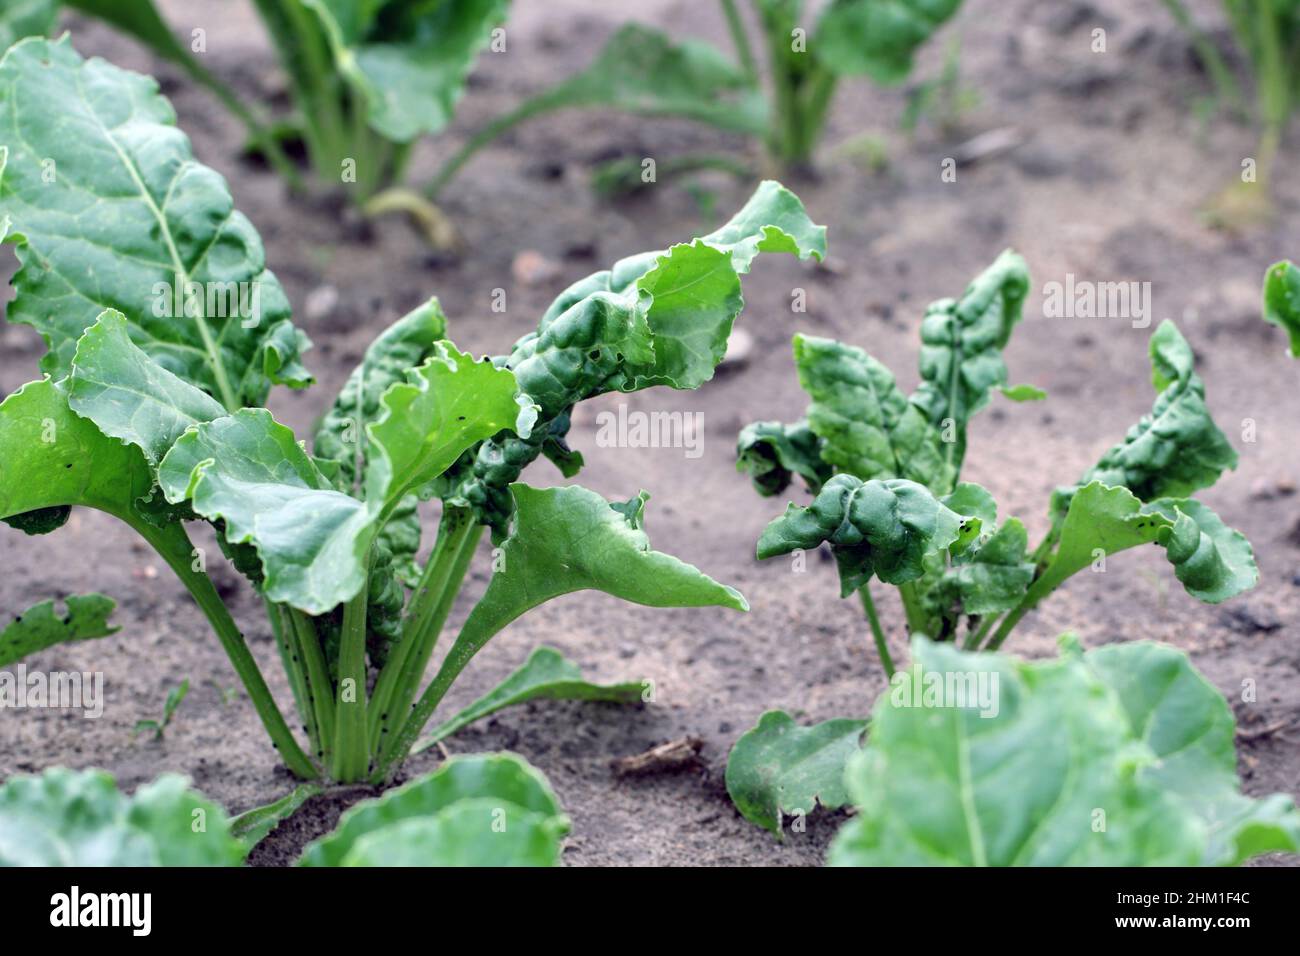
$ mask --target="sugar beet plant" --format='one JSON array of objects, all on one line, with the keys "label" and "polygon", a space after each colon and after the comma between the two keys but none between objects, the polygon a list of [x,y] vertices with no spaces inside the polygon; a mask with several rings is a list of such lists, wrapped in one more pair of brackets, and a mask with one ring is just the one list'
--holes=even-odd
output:
[{"label": "sugar beet plant", "polygon": [[[792,193],[768,181],[725,226],[690,243],[625,259],[572,285],[506,356],[479,361],[452,345],[436,299],[412,311],[376,338],[315,431],[311,452],[262,406],[272,386],[305,387],[311,379],[299,358],[307,346],[251,224],[236,210],[223,179],[195,161],[154,81],[78,55],[69,42],[30,38],[12,47],[0,65],[0,215],[20,261],[7,317],[34,327],[45,338],[44,378],[21,387],[0,404],[0,517],[32,534],[55,530],[75,504],[101,509],[132,526],[175,572],[210,622],[288,768],[301,778],[385,782],[399,767],[452,683],[485,642],[528,610],[560,594],[593,588],[645,606],[747,606],[740,595],[673,557],[650,550],[644,527],[645,492],[615,503],[577,486],[534,488],[517,480],[530,462],[545,456],[571,477],[583,460],[565,441],[573,405],[601,393],[652,387],[695,388],[711,377],[742,304],[740,280],[760,251],[822,257],[825,237]],[[306,736],[305,749],[291,731],[185,529],[194,520],[210,524],[224,553],[262,595]],[[640,699],[640,685],[595,687],[554,651],[540,651],[496,690],[438,728],[442,735],[507,704],[539,697]],[[490,582],[423,693],[421,681],[485,528],[498,546]],[[0,662],[62,640],[105,633],[101,599],[86,614],[33,634],[21,624]],[[431,556],[419,566],[420,501],[437,498],[442,508]]]},{"label": "sugar beet plant", "polygon": [[[1018,401],[1044,397],[1031,386],[1010,387],[1002,353],[1020,317],[1031,282],[1023,259],[1008,250],[972,282],[962,297],[932,303],[921,322],[920,384],[910,396],[900,391],[889,369],[857,347],[822,338],[795,336],[794,356],[800,382],[811,398],[805,417],[794,423],[758,422],[741,431],[737,462],[763,496],[781,495],[797,475],[814,497],[808,506],[793,504],[764,530],[756,548],[760,560],[829,546],[838,567],[842,597],[860,599],[882,665],[891,679],[896,673],[871,586],[874,579],[897,590],[909,634],[974,650],[998,650],[1025,616],[1072,575],[1104,564],[1111,555],[1147,543],[1162,548],[1187,592],[1206,603],[1219,603],[1254,586],[1258,576],[1250,543],[1192,495],[1236,465],[1237,454],[1210,417],[1190,346],[1170,321],[1161,325],[1150,339],[1152,382],[1157,394],[1153,408],[1076,483],[1056,489],[1050,501],[1050,527],[1040,545],[1031,549],[1025,525],[1013,516],[999,522],[997,504],[986,488],[960,480],[970,421],[998,392]],[[866,727],[864,721],[844,718],[802,729],[784,712],[772,711],[735,745],[727,771],[729,791],[745,816],[775,831],[783,811],[845,802],[841,771]]]}]

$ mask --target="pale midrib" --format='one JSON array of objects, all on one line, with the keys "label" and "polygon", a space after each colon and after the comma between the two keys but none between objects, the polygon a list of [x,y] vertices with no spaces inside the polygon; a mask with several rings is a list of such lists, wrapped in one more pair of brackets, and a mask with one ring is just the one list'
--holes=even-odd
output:
[{"label": "pale midrib", "polygon": [[974,788],[970,765],[969,741],[965,729],[962,715],[959,710],[955,716],[958,753],[959,791],[974,866],[984,867],[988,865],[981,828],[974,802]]},{"label": "pale midrib", "polygon": [[[183,283],[181,288],[187,288],[191,279],[182,263],[167,222],[161,210],[154,201],[133,162],[122,150],[112,135],[92,109],[88,109],[88,114],[92,116],[133,181],[142,199],[158,223],[176,274]],[[239,404],[235,399],[210,330],[204,317],[196,315],[195,320],[213,373],[220,391],[223,405],[232,412],[238,409]],[[81,76],[77,75],[77,85],[81,89]],[[89,101],[82,90],[82,97],[89,107]]]}]

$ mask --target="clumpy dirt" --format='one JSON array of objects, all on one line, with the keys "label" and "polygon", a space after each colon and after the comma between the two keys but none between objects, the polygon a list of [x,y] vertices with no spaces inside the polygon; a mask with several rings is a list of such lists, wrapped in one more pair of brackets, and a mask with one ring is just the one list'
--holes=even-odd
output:
[{"label": "clumpy dirt", "polygon": [[[592,592],[564,597],[526,616],[484,649],[447,700],[455,708],[482,694],[543,642],[559,648],[600,681],[653,677],[658,700],[638,707],[552,702],[508,710],[452,739],[452,752],[514,749],[547,773],[573,819],[566,864],[818,864],[842,817],[824,814],[780,843],[736,815],[721,780],[728,748],[765,708],[784,707],[805,721],[866,714],[884,684],[859,609],[839,599],[832,565],[813,561],[806,574],[752,558],[759,530],[785,503],[757,498],[732,466],[735,432],[754,418],[797,418],[806,402],[793,375],[788,339],[798,330],[862,344],[914,386],[918,320],[929,300],[954,295],[1007,245],[1027,256],[1036,283],[1078,279],[1150,281],[1156,321],[1172,316],[1195,346],[1214,415],[1241,453],[1240,467],[1202,497],[1255,544],[1261,585],[1225,608],[1204,607],[1186,595],[1151,548],[1113,559],[1106,575],[1080,575],[1023,625],[1011,648],[1027,655],[1053,654],[1056,635],[1072,628],[1087,645],[1147,637],[1181,646],[1233,703],[1241,728],[1240,767],[1248,793],[1300,792],[1300,498],[1288,492],[1300,479],[1300,366],[1285,357],[1281,333],[1259,321],[1259,282],[1268,263],[1300,254],[1300,178],[1290,166],[1294,136],[1278,164],[1273,223],[1239,237],[1207,229],[1197,208],[1238,173],[1255,140],[1247,127],[1199,117],[1207,81],[1158,4],[1140,10],[1122,0],[971,0],[946,35],[962,37],[962,78],[981,98],[954,141],[924,126],[913,140],[897,131],[905,93],[850,81],[838,96],[818,177],[791,181],[815,219],[830,226],[830,263],[824,270],[769,256],[744,283],[752,356],[694,394],[662,390],[586,403],[571,436],[590,462],[579,481],[612,498],[648,489],[651,541],[745,592],[753,609],[649,611]],[[228,176],[239,207],[252,219],[316,349],[309,355],[319,386],[272,399],[274,413],[305,435],[371,337],[431,293],[442,297],[457,344],[478,353],[504,352],[566,284],[623,256],[704,233],[742,203],[752,185],[710,175],[658,185],[633,201],[602,202],[588,188],[591,164],[615,156],[659,156],[686,149],[745,149],[745,144],[680,122],[600,114],[560,114],[521,128],[479,156],[445,194],[444,205],[464,233],[466,254],[433,253],[399,220],[362,228],[330,203],[292,199],[276,178],[241,161],[239,127],[173,70],[100,26],[70,20],[78,48],[160,76],[201,159]],[[33,540],[0,528],[0,607],[7,616],[49,596],[98,590],[118,598],[120,635],[37,655],[31,667],[104,671],[108,704],[99,721],[55,712],[9,712],[0,721],[0,777],[59,765],[108,767],[129,788],[162,771],[181,771],[234,812],[278,798],[291,786],[245,697],[226,695],[236,678],[200,615],[157,559],[111,518],[82,510],[62,532]],[[996,406],[974,423],[966,472],[1040,535],[1051,488],[1074,479],[1151,406],[1147,336],[1124,319],[1045,319],[1038,290],[1007,353],[1012,379],[1048,389],[1046,403]],[[417,179],[487,119],[586,62],[623,16],[597,0],[517,0],[507,54],[483,57],[451,130],[420,150]],[[245,7],[177,0],[161,4],[178,34],[206,27],[210,66],[247,93],[265,98],[282,88],[267,44]],[[703,456],[688,460],[681,449],[596,449],[595,413],[623,401],[633,409],[703,412]],[[316,798],[254,853],[252,863],[283,864],[334,822],[347,800]],[[616,778],[609,762],[688,735],[704,739],[703,768],[650,777]],[[674,32],[728,43],[716,5],[653,0],[628,13]],[[220,579],[281,702],[289,698],[256,597],[229,571]],[[956,183],[941,182],[940,164],[963,138],[1007,125],[1024,132],[1019,148],[960,169]],[[3,329],[0,388],[9,391],[36,375],[38,343],[28,328]],[[131,739],[132,726],[160,712],[167,690],[188,676],[193,688],[161,743]],[[866,132],[884,138],[891,163],[882,174],[858,166],[835,147]],[[511,272],[516,254],[535,249],[554,265],[553,277],[528,285]],[[895,655],[905,654],[900,608],[888,602],[882,612]],[[943,41],[921,56],[916,77],[935,76],[943,60]],[[535,485],[561,481],[542,462],[526,476]],[[807,314],[790,312],[792,289],[807,290]],[[410,762],[411,775],[437,765],[433,750]],[[1107,53],[1090,51],[1095,27],[1107,30]],[[481,591],[489,568],[481,561],[467,591]],[[490,310],[495,288],[507,290],[507,312]],[[1255,682],[1257,700],[1242,702],[1243,681]],[[1194,5],[1211,18],[1218,4]]]}]

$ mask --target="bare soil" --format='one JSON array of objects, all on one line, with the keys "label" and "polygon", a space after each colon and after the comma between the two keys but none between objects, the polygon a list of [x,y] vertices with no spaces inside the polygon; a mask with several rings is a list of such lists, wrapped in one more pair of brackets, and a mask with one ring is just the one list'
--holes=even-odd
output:
[{"label": "bare soil", "polygon": [[[918,321],[929,300],[954,295],[1007,245],[1027,256],[1037,285],[1066,278],[1150,281],[1156,321],[1172,316],[1196,348],[1214,415],[1241,452],[1241,467],[1203,497],[1254,543],[1262,576],[1258,590],[1220,609],[1187,597],[1157,553],[1124,554],[1102,575],[1081,575],[1024,624],[1009,648],[1033,656],[1053,654],[1056,635],[1074,629],[1087,645],[1148,637],[1181,646],[1231,701],[1243,732],[1239,764],[1248,792],[1300,791],[1300,498],[1283,493],[1300,479],[1300,366],[1285,357],[1281,334],[1259,321],[1259,282],[1268,263],[1300,254],[1300,188],[1293,137],[1278,164],[1273,223],[1239,237],[1207,229],[1197,209],[1236,175],[1255,144],[1250,128],[1197,113],[1208,83],[1161,7],[1114,0],[970,0],[947,35],[961,35],[963,80],[981,96],[955,140],[924,126],[914,140],[898,131],[905,92],[851,81],[840,88],[818,177],[791,182],[816,220],[830,226],[830,267],[818,270],[781,257],[760,260],[745,285],[751,358],[694,393],[657,391],[587,403],[571,437],[590,462],[579,481],[610,497],[651,491],[647,526],[654,544],[744,591],[752,611],[647,611],[592,592],[559,599],[520,620],[482,652],[446,702],[453,709],[482,694],[543,642],[559,648],[599,680],[654,678],[658,701],[639,707],[549,702],[506,711],[450,741],[453,753],[514,749],[548,774],[575,823],[564,857],[570,865],[818,864],[841,818],[823,813],[780,843],[736,815],[722,785],[727,750],[766,708],[783,707],[806,721],[865,714],[884,685],[859,608],[838,599],[833,566],[813,561],[806,574],[752,557],[759,531],[785,502],[759,499],[732,466],[736,431],[754,418],[796,418],[806,403],[794,377],[788,340],[798,330],[862,344],[914,386]],[[430,294],[441,296],[459,346],[498,354],[529,329],[564,285],[625,255],[701,235],[742,203],[752,185],[712,175],[661,183],[634,201],[601,202],[587,185],[591,165],[614,156],[666,156],[687,149],[747,149],[746,144],[675,121],[579,112],[541,120],[500,141],[470,164],[443,199],[468,244],[464,255],[433,252],[398,219],[363,227],[332,202],[293,199],[274,176],[240,160],[241,130],[209,97],[129,41],[95,24],[69,20],[78,49],[160,77],[200,158],[225,174],[316,345],[308,358],[321,383],[302,394],[277,393],[272,410],[304,436],[375,333]],[[159,560],[112,518],[81,510],[60,533],[36,539],[0,528],[0,615],[4,620],[41,599],[98,589],[118,599],[118,636],[39,654],[29,667],[104,672],[108,703],[99,721],[54,711],[6,713],[0,721],[0,777],[56,765],[107,767],[129,788],[163,771],[181,771],[234,812],[275,799],[292,786],[244,696],[224,699],[236,678],[201,616]],[[1045,319],[1037,290],[1007,355],[1013,380],[1047,388],[1047,403],[996,406],[974,424],[966,474],[1041,534],[1051,488],[1074,479],[1150,407],[1147,336],[1125,319]],[[622,19],[631,17],[729,45],[717,5],[677,0],[644,0],[623,10],[596,0],[517,0],[506,54],[483,56],[451,131],[420,148],[416,180],[490,117],[584,64]],[[178,34],[207,29],[209,65],[247,94],[264,99],[282,89],[269,47],[247,6],[172,0],[160,4]],[[595,449],[595,412],[623,401],[634,409],[703,412],[704,455],[688,460],[681,449]],[[355,790],[314,800],[256,851],[252,863],[285,864],[359,795]],[[609,762],[688,735],[704,739],[702,770],[616,778]],[[219,577],[283,706],[289,697],[257,599],[232,570]],[[940,165],[961,139],[1005,125],[1019,128],[1027,141],[941,182]],[[24,326],[0,330],[0,390],[10,391],[37,375],[38,339]],[[193,687],[162,742],[130,737],[137,719],[157,717],[167,690],[188,676]],[[878,175],[842,157],[835,146],[866,132],[884,138],[892,162]],[[536,249],[555,266],[553,279],[526,285],[511,271],[516,255]],[[895,655],[906,655],[900,608],[882,608]],[[938,73],[944,42],[927,49],[915,76]],[[541,486],[563,480],[543,462],[527,478]],[[410,763],[409,773],[428,771],[440,758],[431,750]],[[792,289],[807,290],[808,312],[791,313]],[[1107,53],[1090,50],[1094,28],[1107,30]],[[474,568],[469,594],[484,587],[487,563]],[[507,312],[490,310],[495,288],[507,290]],[[1241,700],[1244,681],[1258,688],[1254,702]]]}]

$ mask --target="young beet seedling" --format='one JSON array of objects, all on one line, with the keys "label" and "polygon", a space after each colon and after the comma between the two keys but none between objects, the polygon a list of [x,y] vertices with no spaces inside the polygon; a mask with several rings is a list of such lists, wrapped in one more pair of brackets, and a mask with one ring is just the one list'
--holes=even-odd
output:
[{"label": "young beet seedling", "polygon": [[[766,528],[757,544],[759,559],[829,546],[838,566],[842,597],[858,596],[883,666],[892,679],[894,666],[870,585],[873,578],[897,588],[909,633],[975,650],[997,650],[1029,611],[1071,576],[1121,551],[1151,542],[1163,548],[1185,590],[1206,603],[1219,603],[1254,586],[1258,576],[1250,543],[1203,504],[1186,496],[1214,484],[1224,469],[1236,467],[1237,455],[1210,417],[1190,347],[1171,322],[1162,323],[1150,340],[1155,406],[1077,482],[1052,494],[1050,530],[1032,551],[1024,525],[1014,517],[999,523],[994,497],[981,486],[960,481],[970,419],[999,391],[1015,401],[1044,397],[1031,386],[1008,387],[1002,352],[1018,320],[1031,282],[1023,259],[1008,250],[975,280],[960,299],[933,302],[921,323],[920,385],[910,397],[902,393],[888,369],[860,349],[827,339],[795,336],[794,352],[800,383],[812,398],[805,417],[794,424],[758,421],[741,431],[737,468],[749,473],[760,495],[780,495],[797,474],[815,497],[809,506],[792,505]],[[865,721],[844,719],[800,729],[784,712],[771,711],[735,745],[727,770],[728,791],[747,818],[778,831],[782,811],[843,804],[843,761],[858,748]]]},{"label": "young beet seedling", "polygon": [[[602,393],[653,387],[696,388],[712,377],[742,306],[741,278],[761,251],[824,256],[824,229],[809,221],[798,198],[776,183],[765,182],[728,224],[692,242],[626,259],[569,287],[506,356],[480,362],[445,339],[445,319],[435,299],[414,310],[376,338],[315,431],[312,453],[262,406],[272,385],[311,383],[299,359],[308,342],[292,324],[283,290],[265,266],[261,243],[217,174],[197,163],[154,81],[78,55],[67,41],[28,39],[11,48],[0,68],[0,211],[21,261],[8,318],[34,326],[46,338],[45,379],[25,385],[0,404],[0,517],[34,534],[57,529],[73,505],[90,505],[122,519],[147,540],[179,577],[209,620],[287,767],[303,779],[386,782],[397,771],[452,683],[485,643],[525,612],[558,595],[592,588],[647,607],[747,606],[740,594],[669,555],[651,551],[643,528],[646,493],[615,503],[578,486],[534,488],[518,481],[525,467],[544,455],[571,477],[583,464],[565,441],[574,404]],[[262,595],[309,745],[305,751],[290,730],[184,526],[208,521],[228,558]],[[640,700],[642,685],[591,686],[554,651],[541,650],[494,691],[437,729],[435,739],[509,704],[541,698]],[[492,579],[423,693],[421,681],[485,528],[498,546]],[[101,636],[107,629],[101,613],[31,633],[21,623],[12,647],[25,654],[64,639]],[[433,554],[419,567],[420,501],[442,502]],[[225,309],[220,295],[252,287],[254,310]]]}]

